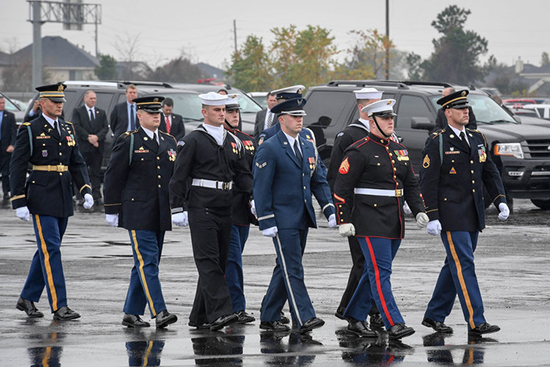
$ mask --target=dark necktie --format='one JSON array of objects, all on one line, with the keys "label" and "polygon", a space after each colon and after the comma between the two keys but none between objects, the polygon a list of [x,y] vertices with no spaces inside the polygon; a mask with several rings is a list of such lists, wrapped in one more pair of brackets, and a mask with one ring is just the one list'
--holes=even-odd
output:
[{"label": "dark necktie", "polygon": [[469,151],[470,151],[470,147],[466,139],[466,137],[464,132],[463,130],[460,134],[460,138],[462,142],[464,147]]},{"label": "dark necktie", "polygon": [[95,130],[95,117],[94,110],[92,109],[88,110],[90,111],[90,119],[91,125],[93,130]]},{"label": "dark necktie", "polygon": [[134,131],[136,127],[135,122],[134,106],[132,103],[130,113],[130,130]]},{"label": "dark necktie", "polygon": [[302,164],[303,157],[299,149],[298,144],[298,139],[296,139],[294,143],[294,152],[300,164]]},{"label": "dark necktie", "polygon": [[269,116],[268,119],[267,128],[269,128],[273,126],[274,114],[272,112],[268,112]]},{"label": "dark necktie", "polygon": [[60,135],[61,135],[60,132],[58,122],[56,119],[54,122],[54,128],[56,132]]},{"label": "dark necktie", "polygon": [[153,140],[155,146],[158,148],[159,145],[158,142],[156,133],[154,133],[153,136],[152,140]]}]

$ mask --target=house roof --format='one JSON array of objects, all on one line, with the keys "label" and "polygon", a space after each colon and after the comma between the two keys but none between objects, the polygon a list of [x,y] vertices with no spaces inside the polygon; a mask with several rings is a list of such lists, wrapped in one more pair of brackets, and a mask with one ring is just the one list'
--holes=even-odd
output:
[{"label": "house roof", "polygon": [[[43,67],[58,68],[93,68],[99,65],[99,61],[93,56],[69,42],[68,40],[58,36],[47,36],[42,38],[42,43]],[[32,43],[18,51],[14,55],[16,60],[27,59],[32,59]]]}]

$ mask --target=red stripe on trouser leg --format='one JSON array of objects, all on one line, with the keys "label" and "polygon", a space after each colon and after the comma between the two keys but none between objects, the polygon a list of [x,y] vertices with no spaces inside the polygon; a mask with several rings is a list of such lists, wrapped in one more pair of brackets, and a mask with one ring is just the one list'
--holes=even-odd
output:
[{"label": "red stripe on trouser leg", "polygon": [[394,323],[389,312],[387,308],[386,302],[382,291],[379,272],[376,260],[370,239],[369,237],[366,237],[366,241],[368,245],[370,255],[374,270],[375,274],[376,284],[376,289],[378,293],[383,309],[384,313],[386,316],[391,326],[394,326]]}]

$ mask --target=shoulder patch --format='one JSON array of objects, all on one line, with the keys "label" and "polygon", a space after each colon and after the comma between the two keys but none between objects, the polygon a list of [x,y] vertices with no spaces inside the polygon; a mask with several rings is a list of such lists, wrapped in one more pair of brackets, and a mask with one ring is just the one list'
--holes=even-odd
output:
[{"label": "shoulder patch", "polygon": [[177,142],[177,146],[180,146],[181,147],[185,145],[185,142],[181,140]]},{"label": "shoulder patch", "polygon": [[345,135],[344,134],[343,130],[342,132],[339,132],[336,136],[337,138],[343,136],[341,135]]},{"label": "shoulder patch", "polygon": [[260,145],[264,142],[265,136],[262,136],[259,138],[258,145]]}]

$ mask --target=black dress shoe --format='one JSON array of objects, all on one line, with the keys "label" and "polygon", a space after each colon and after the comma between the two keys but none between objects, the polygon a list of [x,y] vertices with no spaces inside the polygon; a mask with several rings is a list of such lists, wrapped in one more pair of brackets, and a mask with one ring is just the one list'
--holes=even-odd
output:
[{"label": "black dress shoe", "polygon": [[384,323],[382,317],[380,313],[376,313],[371,315],[370,316],[370,327],[373,328],[382,328],[384,327]]},{"label": "black dress shoe", "polygon": [[64,306],[54,312],[54,320],[57,320],[64,321],[76,319],[81,317],[82,316],[78,313],[72,310],[67,306]]},{"label": "black dress shoe", "polygon": [[388,330],[388,335],[390,339],[401,339],[401,338],[409,336],[415,333],[415,331],[412,327],[408,327],[404,324],[402,323],[398,323],[391,327],[389,331]]},{"label": "black dress shoe", "polygon": [[286,316],[285,315],[283,311],[281,311],[280,315],[280,319],[279,321],[283,324],[288,324],[290,323],[290,319]]},{"label": "black dress shoe", "polygon": [[344,316],[345,308],[338,308],[335,313],[334,315],[338,318],[342,320],[346,320],[346,318]]},{"label": "black dress shoe", "polygon": [[177,321],[177,316],[173,314],[171,314],[166,310],[162,311],[156,315],[156,328],[163,328]]},{"label": "black dress shoe", "polygon": [[44,316],[44,314],[37,309],[34,304],[34,302],[24,299],[20,296],[17,302],[16,307],[18,310],[25,311],[28,317],[35,318],[39,318]]},{"label": "black dress shoe", "polygon": [[300,329],[300,333],[305,333],[310,331],[316,328],[320,328],[321,327],[325,324],[324,320],[321,319],[316,317],[313,317],[305,322]]},{"label": "black dress shoe", "polygon": [[291,331],[289,327],[278,320],[273,322],[261,321],[260,324],[260,329],[261,329],[274,332],[286,332]]},{"label": "black dress shoe", "polygon": [[230,314],[230,315],[221,316],[210,324],[210,330],[212,331],[216,331],[221,329],[226,326],[236,323],[238,321],[238,317],[234,314]]},{"label": "black dress shoe", "polygon": [[349,319],[351,320],[348,320],[348,325],[347,330],[361,337],[372,338],[377,338],[378,334],[378,333],[370,329],[367,325],[366,321],[361,321],[353,319]]},{"label": "black dress shoe", "polygon": [[236,323],[240,324],[244,324],[252,322],[256,321],[255,320],[255,318],[243,310],[244,311],[239,311],[234,314],[238,317],[238,319]]},{"label": "black dress shoe", "polygon": [[496,325],[492,325],[486,322],[482,324],[477,326],[473,329],[469,331],[469,333],[481,335],[481,334],[485,334],[492,333],[500,331],[500,327]]},{"label": "black dress shoe", "polygon": [[148,327],[150,326],[149,322],[147,322],[142,319],[141,319],[140,315],[136,315],[128,314],[125,313],[122,320],[122,325],[133,328],[134,327]]},{"label": "black dress shoe", "polygon": [[446,325],[442,322],[432,320],[428,318],[424,317],[422,324],[423,325],[427,327],[431,327],[434,330],[439,333],[447,334],[451,334],[453,333],[453,329],[449,326]]}]

